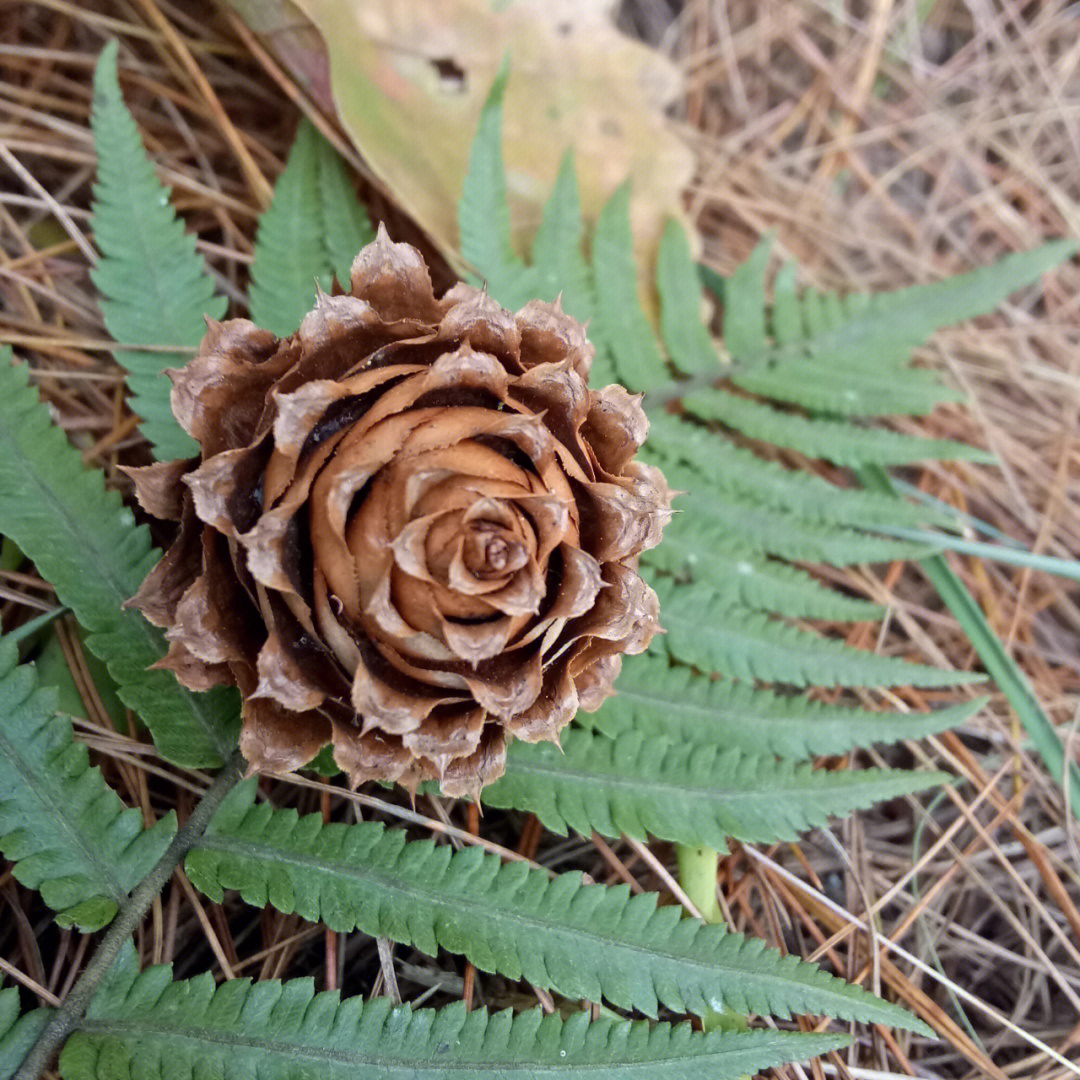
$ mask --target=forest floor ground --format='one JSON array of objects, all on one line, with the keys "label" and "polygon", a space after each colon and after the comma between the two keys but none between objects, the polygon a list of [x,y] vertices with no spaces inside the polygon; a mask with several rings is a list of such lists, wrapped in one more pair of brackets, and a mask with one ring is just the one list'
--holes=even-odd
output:
[{"label": "forest floor ground", "polygon": [[[890,289],[982,265],[1051,236],[1080,236],[1080,13],[1067,2],[868,0],[857,5],[806,0],[639,0],[622,4],[622,25],[670,54],[685,68],[687,90],[672,119],[697,152],[698,168],[687,202],[709,265],[729,273],[770,230],[780,254],[799,261],[806,283],[845,291]],[[734,924],[899,998],[948,1032],[937,1044],[872,1030],[851,1051],[782,1075],[996,1077],[1048,1080],[1067,1075],[1039,1044],[1080,1059],[1080,830],[1071,808],[1080,798],[1046,773],[1000,692],[966,728],[903,751],[959,777],[918,818],[890,804],[756,857],[738,847],[721,862],[721,893]],[[259,187],[238,164],[235,139],[270,184],[280,171],[299,113],[279,78],[253,55],[235,25],[210,6],[146,0],[0,0],[0,336],[37,367],[39,385],[84,457],[123,484],[115,465],[139,459],[140,445],[76,235],[87,234],[94,160],[89,125],[92,68],[106,36],[125,41],[125,95],[180,209],[205,238],[202,249],[232,296],[241,297],[251,254]],[[1080,266],[1074,261],[993,315],[939,334],[920,355],[968,393],[971,404],[897,423],[902,430],[967,440],[992,449],[1001,465],[936,465],[909,471],[909,480],[1040,553],[1075,559],[1080,551]],[[452,957],[429,958],[398,948],[393,964],[362,934],[343,941],[297,918],[202,902],[179,873],[140,933],[146,960],[176,959],[179,976],[211,967],[222,976],[313,973],[320,982],[367,994],[395,979],[406,1001],[439,984],[433,1003],[457,998],[474,975]],[[949,558],[1032,683],[1074,758],[1080,756],[1080,595],[1073,581],[961,557]],[[924,660],[963,668],[977,664],[969,642],[916,565],[898,564],[831,575],[893,608],[886,626],[860,624],[848,640],[869,649],[899,634]],[[206,777],[170,766],[113,722],[97,693],[73,626],[60,624],[59,641],[87,709],[79,730],[129,801],[153,811],[205,787]],[[485,816],[482,834],[550,867],[588,869],[596,879],[671,892],[669,846],[554,837],[516,816]],[[47,912],[0,867],[0,956],[47,1000],[64,995],[85,957],[86,941],[66,931],[46,946],[34,938]],[[0,610],[4,623],[53,606],[49,588],[32,574],[1,570]],[[486,1003],[523,1004],[521,988],[480,974],[470,992]],[[349,809],[342,794],[296,787],[296,806]],[[467,825],[464,807],[420,802],[418,811]],[[366,180],[361,187],[376,220],[397,212]],[[921,968],[890,951],[890,942],[916,956]],[[796,873],[811,889],[796,889],[780,869]],[[194,79],[175,41],[203,75]],[[926,704],[909,690],[906,705]]]}]

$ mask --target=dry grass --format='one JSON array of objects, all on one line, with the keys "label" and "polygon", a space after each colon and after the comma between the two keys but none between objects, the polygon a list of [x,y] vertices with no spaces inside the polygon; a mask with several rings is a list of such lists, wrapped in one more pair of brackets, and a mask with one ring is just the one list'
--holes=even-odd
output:
[{"label": "dry grass", "polygon": [[[624,20],[680,58],[689,78],[680,124],[700,152],[700,172],[689,199],[712,263],[729,271],[767,228],[816,285],[885,289],[967,268],[1050,236],[1080,233],[1080,20],[1066,3],[841,3],[641,0],[624,5]],[[796,846],[733,853],[722,864],[721,899],[731,922],[899,998],[942,1031],[940,1043],[864,1029],[852,1051],[785,1075],[1053,1078],[1072,1074],[1046,1051],[1080,1057],[1080,836],[1061,789],[1032,758],[1004,700],[997,697],[965,730],[907,751],[954,771],[961,781],[934,802],[888,805]],[[87,213],[94,160],[88,126],[90,71],[105,36],[121,36],[123,86],[142,132],[222,285],[235,300],[242,296],[254,225],[295,126],[297,109],[222,18],[206,5],[140,0],[0,2],[0,331],[35,368],[37,381],[87,462],[109,470],[145,454],[127,413],[88,275]],[[1074,262],[993,318],[939,335],[925,352],[971,394],[970,410],[942,409],[917,428],[990,446],[1003,467],[932,467],[911,477],[919,485],[1044,553],[1074,558],[1080,544],[1080,271]],[[293,918],[202,902],[179,873],[142,927],[140,945],[146,961],[176,959],[178,976],[212,967],[222,978],[307,973],[351,993],[390,992],[411,1000],[520,1003],[527,989],[474,973],[454,957],[427,958],[356,934],[338,937]],[[551,868],[586,867],[596,878],[674,893],[667,846],[551,838],[532,819],[490,814],[479,832],[461,805],[346,796],[340,789],[297,781],[276,785],[276,799],[338,816],[379,813],[456,844],[477,842]],[[951,560],[1021,664],[1076,757],[1080,675],[1080,599],[1075,588],[1044,575],[957,558]],[[87,709],[79,729],[127,800],[153,817],[177,803],[183,815],[207,779],[165,763],[101,702],[72,627],[61,642]],[[54,929],[36,899],[0,870],[0,967],[44,1002],[64,997],[86,956],[87,939]],[[962,668],[974,663],[969,645],[915,568],[854,571],[851,582],[896,609],[886,629],[856,628],[850,640],[865,647],[904,648]],[[6,627],[52,604],[51,590],[32,575],[0,570],[0,613]],[[395,215],[392,204],[364,188],[377,218]]]}]

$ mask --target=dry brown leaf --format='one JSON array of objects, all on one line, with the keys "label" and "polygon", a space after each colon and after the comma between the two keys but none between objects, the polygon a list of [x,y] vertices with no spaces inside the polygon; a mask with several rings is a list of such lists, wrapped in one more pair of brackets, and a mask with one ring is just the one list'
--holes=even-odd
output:
[{"label": "dry brown leaf", "polygon": [[620,33],[612,23],[612,0],[519,0],[505,5],[482,0],[309,0],[262,2],[229,0],[254,29],[263,34],[324,107],[333,104],[347,133],[388,191],[448,255],[457,250],[456,208],[481,107],[504,55],[510,54],[511,72],[504,107],[504,149],[515,242],[524,249],[536,227],[565,149],[574,148],[585,216],[593,220],[616,186],[630,176],[633,186],[632,214],[640,263],[649,267],[666,217],[682,215],[681,196],[694,168],[692,154],[676,135],[663,110],[680,92],[681,77],[676,67],[655,50]]}]

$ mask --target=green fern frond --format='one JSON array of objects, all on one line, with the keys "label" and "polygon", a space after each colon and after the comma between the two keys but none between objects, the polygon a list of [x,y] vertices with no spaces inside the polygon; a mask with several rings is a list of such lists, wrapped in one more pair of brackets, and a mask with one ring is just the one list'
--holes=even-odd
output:
[{"label": "green fern frond", "polygon": [[40,688],[33,667],[19,664],[16,645],[0,637],[0,851],[14,864],[14,875],[23,885],[40,891],[46,904],[57,912],[57,923],[91,932],[110,922],[129,892],[158,860],[176,831],[176,815],[172,811],[149,830],[144,830],[140,810],[126,809],[96,768],[90,768],[86,745],[74,742],[71,723],[54,713],[56,692]]},{"label": "green fern frond", "polygon": [[875,654],[738,607],[713,604],[708,590],[700,585],[682,586],[666,580],[652,581],[660,600],[661,621],[666,631],[660,646],[678,660],[708,672],[717,672],[737,679],[756,680],[802,687],[906,686],[929,687],[951,686],[983,679],[979,674],[942,669]]},{"label": "green fern frond", "polygon": [[755,356],[768,348],[767,311],[765,280],[774,238],[768,234],[758,244],[747,260],[736,269],[730,278],[724,279],[721,297],[724,303],[723,328],[724,345],[733,362],[746,362],[747,358]]},{"label": "green fern frond", "polygon": [[[86,717],[88,709],[74,677],[62,644],[57,636],[50,634],[39,649],[34,652],[34,667],[41,684],[57,690],[57,712],[72,717]],[[126,722],[126,710],[117,695],[115,686],[108,672],[107,665],[88,649],[82,648],[87,674],[92,682],[105,712],[119,731]],[[8,636],[13,639],[30,624],[24,624]],[[78,634],[80,642],[86,638],[80,627]]]},{"label": "green fern frond", "polygon": [[[688,553],[708,551],[711,544],[735,542],[767,554],[794,561],[821,562],[836,566],[879,562],[918,557],[936,552],[936,546],[925,542],[878,536],[850,527],[804,518],[792,512],[763,505],[743,493],[728,492],[710,497],[707,490],[699,492],[691,488],[676,504],[681,514],[665,531],[664,546],[679,546]],[[666,473],[669,483],[682,484],[681,470],[677,467]]]},{"label": "green fern frond", "polygon": [[[839,297],[808,290],[798,298],[793,268],[778,275],[771,321],[764,294],[770,242],[766,240],[720,289],[725,303],[724,340],[733,362],[732,380],[749,391],[826,414],[871,416],[927,413],[943,401],[962,399],[963,395],[942,384],[932,372],[906,368],[911,352],[942,327],[992,311],[1006,297],[1060,263],[1077,249],[1073,241],[1054,241],[1027,252],[1010,255],[995,264],[947,280],[870,296]],[[776,342],[769,343],[770,328]]]},{"label": "green fern frond", "polygon": [[251,269],[249,304],[253,321],[281,337],[293,333],[314,304],[317,287],[328,291],[335,277],[345,288],[349,288],[351,266],[356,255],[375,235],[366,210],[357,198],[340,156],[306,117],[300,123],[284,169],[278,178],[270,206],[260,219]]},{"label": "green fern frond", "polygon": [[701,1015],[725,1005],[757,1013],[813,1012],[908,1026],[911,1016],[800,963],[778,963],[779,953],[763,952],[717,927],[680,917],[679,908],[658,907],[655,893],[633,897],[624,886],[582,885],[580,872],[551,876],[522,862],[507,863],[475,846],[459,851],[427,841],[407,842],[404,832],[373,823],[346,825],[256,804],[254,780],[236,789],[217,813],[207,834],[187,858],[187,872],[193,883],[217,903],[226,888],[235,888],[254,907],[271,906],[344,932],[358,929],[435,954],[439,947],[465,956],[479,968],[555,991],[570,999],[602,1000],[655,1017],[660,1006]]},{"label": "green fern frond", "polygon": [[797,264],[788,261],[782,265],[774,281],[771,327],[775,343],[779,346],[795,342],[815,331],[809,327],[804,319],[804,307],[808,306],[808,295],[800,299],[797,286]]},{"label": "green fern frond", "polygon": [[509,71],[508,57],[500,68],[481,113],[458,208],[458,219],[461,255],[476,273],[471,278],[473,284],[485,286],[490,295],[507,309],[516,310],[535,296],[537,274],[517,256],[513,248],[502,148],[502,108]]},{"label": "green fern frond", "polygon": [[706,586],[715,602],[722,607],[738,607],[793,617],[840,621],[861,621],[881,618],[885,609],[874,603],[847,595],[823,584],[801,569],[763,556],[721,532],[681,525],[681,519],[670,541],[642,555],[642,564],[650,570],[661,571],[681,582],[691,581]]},{"label": "green fern frond", "polygon": [[801,832],[821,826],[832,816],[844,815],[886,799],[938,785],[950,779],[949,774],[895,770],[864,770],[824,771],[788,760],[746,755],[737,750],[723,750],[711,741],[677,741],[632,731],[613,739],[572,727],[562,734],[562,750],[550,743],[530,744],[514,742],[508,752],[505,776],[482,791],[482,801],[489,806],[535,812],[545,827],[564,835],[569,827],[587,836],[594,830],[608,837],[624,833],[644,840],[650,834],[662,839],[725,851],[727,836],[748,842],[794,840]]},{"label": "green fern frond", "polygon": [[993,311],[1006,297],[1032,283],[1076,252],[1076,241],[1057,239],[1025,252],[1009,254],[996,263],[943,280],[872,295],[855,294],[842,298],[808,289],[800,303],[789,298],[793,288],[793,271],[787,272],[792,288],[785,287],[779,328],[774,309],[773,330],[778,340],[791,348],[773,350],[770,357],[774,362],[809,353],[828,358],[838,366],[861,365],[879,367],[906,364],[912,351],[926,342],[935,331]]},{"label": "green fern frond", "polygon": [[935,371],[918,368],[907,368],[900,372],[885,368],[861,369],[853,365],[838,365],[829,357],[818,359],[796,360],[774,366],[760,365],[745,371],[735,371],[729,376],[733,383],[750,392],[825,415],[861,417],[928,414],[944,403],[965,401],[965,393],[943,383]]},{"label": "green fern frond", "polygon": [[285,168],[277,179],[271,204],[259,221],[250,273],[249,305],[252,321],[279,336],[289,335],[297,329],[302,319],[314,306],[317,281],[325,290],[330,288],[331,265],[323,240],[323,203],[320,197],[320,134],[306,118],[300,122]]},{"label": "green fern frond", "polygon": [[497,1075],[502,1080],[532,1080],[539,1075],[566,1071],[578,1080],[698,1080],[702,1075],[727,1080],[776,1064],[826,1052],[846,1043],[844,1036],[795,1034],[769,1031],[696,1033],[687,1025],[589,1019],[587,1013],[543,1016],[538,1009],[515,1015],[509,1010],[494,1014],[456,1004],[437,1011],[394,1006],[388,998],[342,998],[338,992],[315,993],[313,980],[267,981],[234,980],[216,986],[210,974],[173,982],[170,966],[155,967],[137,975],[135,951],[129,946],[92,1002],[86,1017],[61,1054],[60,1069],[64,1080],[117,1080],[121,1078],[188,1080],[213,1076],[225,1080],[295,1080],[300,1076],[339,1080],[368,1076],[386,1080],[480,1080]]},{"label": "green fern frond", "polygon": [[661,303],[660,330],[671,359],[679,370],[689,375],[720,373],[720,358],[701,316],[702,284],[691,254],[685,231],[678,222],[671,220],[666,225],[659,247],[656,270],[656,281]]},{"label": "green fern frond", "polygon": [[0,1080],[10,1080],[50,1019],[51,1009],[42,1007],[21,1015],[19,1009],[19,992],[15,987],[0,991]]},{"label": "green fern frond", "polygon": [[220,319],[225,313],[226,299],[215,295],[214,285],[194,241],[169,203],[169,191],[157,180],[134,121],[123,102],[117,75],[117,43],[111,40],[103,49],[94,77],[94,97],[91,124],[98,160],[93,209],[94,240],[103,257],[90,275],[101,296],[100,303],[107,330],[114,340],[127,345],[168,347],[154,351],[124,350],[115,352],[116,361],[127,370],[133,410],[142,418],[141,428],[161,459],[190,457],[198,450],[195,443],[178,425],[171,411],[169,382],[163,369],[185,364],[205,333],[204,315]]},{"label": "green fern frond", "polygon": [[555,185],[544,208],[542,219],[533,243],[532,258],[536,273],[537,297],[551,302],[561,295],[564,310],[579,321],[586,322],[594,316],[595,304],[589,271],[582,251],[583,237],[582,211],[572,152],[567,152],[562,161]]},{"label": "green fern frond", "polygon": [[[633,391],[645,391],[667,382],[670,376],[658,346],[654,331],[638,299],[638,274],[634,252],[629,210],[630,188],[627,181],[619,187],[604,206],[597,220],[592,245],[592,269],[596,294],[597,314],[590,331],[598,352],[604,350],[610,367],[623,385]],[[594,385],[602,385],[606,374],[603,364],[599,369],[594,365],[591,381]]]},{"label": "green fern frond", "polygon": [[166,653],[164,636],[135,611],[121,611],[121,604],[135,593],[158,557],[146,528],[138,526],[116,492],[106,492],[101,472],[85,469],[79,453],[55,425],[28,380],[28,367],[12,363],[10,349],[0,349],[0,533],[19,545],[88,633],[87,644],[93,653],[106,661],[123,703],[140,715],[151,731],[163,757],[188,767],[219,766],[235,748],[240,716],[235,691],[221,688],[197,695],[180,688],[171,672],[146,670]]},{"label": "green fern frond", "polygon": [[767,507],[791,511],[803,518],[869,530],[882,526],[954,525],[955,512],[918,505],[861,488],[843,488],[804,470],[795,470],[766,459],[686,419],[658,411],[650,417],[650,433],[642,456],[674,474],[673,486],[721,500],[728,491],[740,493]]},{"label": "green fern frond", "polygon": [[687,411],[704,420],[717,421],[750,438],[795,450],[811,458],[823,459],[839,465],[854,467],[867,463],[889,466],[929,460],[969,460],[991,464],[997,460],[993,454],[960,442],[907,435],[886,429],[857,427],[849,422],[807,417],[778,410],[768,405],[718,389],[706,389],[686,395],[682,402]]},{"label": "green fern frond", "polygon": [[919,739],[959,726],[986,705],[987,697],[925,713],[874,712],[810,701],[804,696],[783,695],[730,680],[717,681],[683,666],[672,666],[665,657],[646,654],[625,659],[616,687],[618,692],[594,713],[579,713],[575,723],[615,739],[634,730],[645,736],[663,735],[677,742],[684,740],[712,744],[721,750],[736,748],[748,754],[769,754],[796,759],[844,754],[855,748],[908,739]]},{"label": "green fern frond", "polygon": [[322,222],[321,234],[325,247],[328,265],[340,284],[348,291],[352,263],[360,249],[375,239],[375,232],[366,209],[358,199],[342,159],[327,140],[316,132],[316,151],[319,199]]}]

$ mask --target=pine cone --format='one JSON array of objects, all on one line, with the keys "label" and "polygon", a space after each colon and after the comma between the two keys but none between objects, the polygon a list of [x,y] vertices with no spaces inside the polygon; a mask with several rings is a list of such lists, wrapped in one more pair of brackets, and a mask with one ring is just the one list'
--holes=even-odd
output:
[{"label": "pine cone", "polygon": [[421,254],[381,232],[353,263],[350,294],[320,297],[296,334],[282,340],[243,319],[211,324],[195,359],[172,375],[175,417],[201,445],[201,460],[166,462],[131,470],[140,504],[152,515],[180,521],[178,537],[130,603],[167,632],[170,650],[160,664],[193,690],[234,683],[243,697],[241,748],[254,771],[287,772],[306,764],[328,742],[353,785],[372,778],[415,784],[437,776],[447,794],[473,794],[503,771],[507,737],[554,741],[579,707],[594,708],[609,694],[622,654],[643,651],[657,630],[657,597],[635,572],[638,554],[657,543],[670,514],[671,493],[659,471],[633,459],[649,427],[638,401],[618,385],[591,392],[585,384],[594,350],[581,325],[553,305],[533,300],[514,316],[478,290],[459,284],[437,301]]}]

